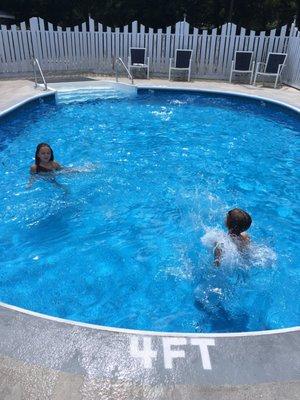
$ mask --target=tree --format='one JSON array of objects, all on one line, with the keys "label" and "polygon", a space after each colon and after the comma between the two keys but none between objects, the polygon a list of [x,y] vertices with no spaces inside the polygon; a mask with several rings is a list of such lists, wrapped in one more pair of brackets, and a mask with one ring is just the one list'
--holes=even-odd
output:
[{"label": "tree", "polygon": [[173,25],[178,21],[183,19],[183,13],[187,14],[187,21],[193,26],[201,28],[218,27],[230,20],[239,26],[257,30],[264,30],[281,26],[292,22],[295,15],[299,15],[299,0],[207,0],[89,0],[2,0],[1,8],[15,15],[17,23],[26,20],[33,16],[38,16],[50,22],[64,26],[72,26],[87,21],[88,15],[105,25],[122,27],[136,20],[148,27],[163,28],[169,25]]}]

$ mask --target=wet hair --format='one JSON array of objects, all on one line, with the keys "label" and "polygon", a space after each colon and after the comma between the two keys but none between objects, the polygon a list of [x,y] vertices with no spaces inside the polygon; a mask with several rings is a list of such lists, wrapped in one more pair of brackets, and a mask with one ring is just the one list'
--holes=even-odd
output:
[{"label": "wet hair", "polygon": [[241,233],[247,230],[251,226],[252,220],[251,216],[245,211],[237,208],[230,210],[227,214],[227,218],[226,223],[227,227],[231,232],[231,233],[239,235]]},{"label": "wet hair", "polygon": [[54,159],[54,154],[52,149],[49,144],[45,143],[42,143],[38,144],[38,145],[36,149],[35,156],[35,164],[38,166],[40,164],[40,160],[38,154],[41,148],[43,147],[47,147],[49,148],[51,153],[50,160],[51,161],[55,160]]}]

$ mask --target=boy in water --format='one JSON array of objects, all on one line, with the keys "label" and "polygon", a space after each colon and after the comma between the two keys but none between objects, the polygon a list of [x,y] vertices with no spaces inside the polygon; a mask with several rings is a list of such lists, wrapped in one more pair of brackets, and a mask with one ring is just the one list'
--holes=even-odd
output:
[{"label": "boy in water", "polygon": [[[250,215],[246,211],[236,208],[227,213],[226,221],[225,222],[228,229],[228,234],[230,238],[234,243],[239,251],[245,250],[250,242],[250,237],[244,232],[251,226],[252,220]],[[214,264],[219,267],[222,259],[223,247],[221,243],[216,243],[214,250]]]}]

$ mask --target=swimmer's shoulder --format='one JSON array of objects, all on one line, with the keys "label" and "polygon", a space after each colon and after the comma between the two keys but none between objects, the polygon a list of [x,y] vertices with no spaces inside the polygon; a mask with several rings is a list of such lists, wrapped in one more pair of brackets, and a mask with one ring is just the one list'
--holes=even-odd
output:
[{"label": "swimmer's shoulder", "polygon": [[31,166],[30,169],[30,174],[36,174],[37,172],[37,167],[35,164]]},{"label": "swimmer's shoulder", "polygon": [[249,244],[250,242],[250,237],[246,232],[242,232],[240,235],[242,240],[245,244]]},{"label": "swimmer's shoulder", "polygon": [[57,162],[56,161],[52,161],[52,164],[53,170],[62,170],[62,166]]}]

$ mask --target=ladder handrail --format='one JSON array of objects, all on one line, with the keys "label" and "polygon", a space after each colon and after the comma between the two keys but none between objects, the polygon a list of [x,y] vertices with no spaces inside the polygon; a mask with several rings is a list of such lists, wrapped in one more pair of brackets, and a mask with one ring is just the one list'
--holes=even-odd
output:
[{"label": "ladder handrail", "polygon": [[125,64],[121,57],[118,57],[115,62],[116,66],[115,74],[116,76],[116,82],[118,82],[118,66],[119,64],[123,66],[125,69],[132,84],[134,84],[133,78],[129,70]]},{"label": "ladder handrail", "polygon": [[36,70],[36,66],[37,66],[43,81],[44,86],[44,90],[47,90],[47,84],[45,79],[41,68],[39,62],[37,58],[33,58],[33,67],[35,83],[35,89],[37,86],[37,81]]}]

